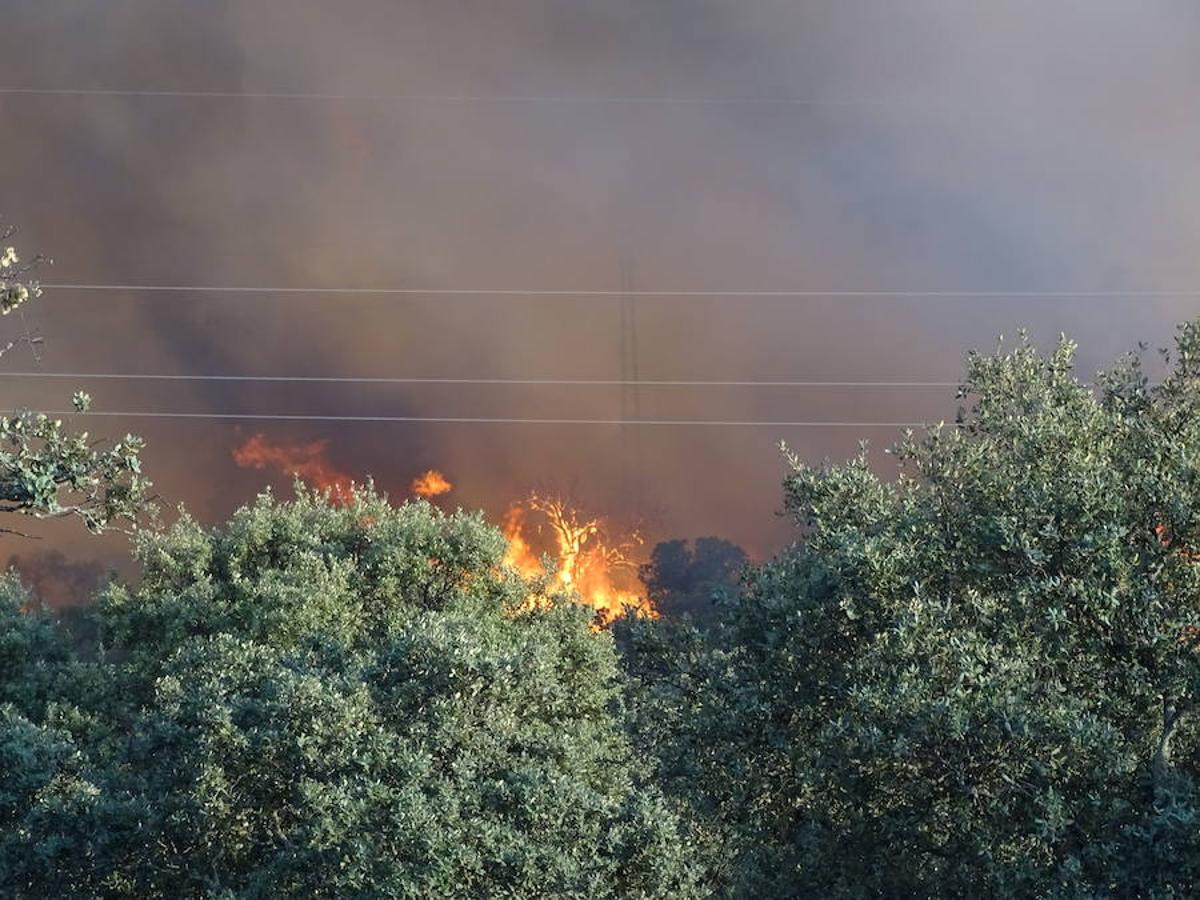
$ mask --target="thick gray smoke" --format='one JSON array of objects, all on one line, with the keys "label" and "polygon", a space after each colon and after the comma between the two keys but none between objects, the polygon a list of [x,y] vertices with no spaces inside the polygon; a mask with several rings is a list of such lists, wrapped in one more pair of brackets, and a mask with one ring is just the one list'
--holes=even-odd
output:
[{"label": "thick gray smoke", "polygon": [[105,567],[95,560],[83,559],[70,559],[60,550],[43,550],[39,549],[12,555],[7,561],[6,568],[16,570],[28,591],[32,602],[53,609],[60,610],[85,604],[93,598],[106,573]]},{"label": "thick gray smoke", "polygon": [[[9,4],[0,33],[1,87],[407,95],[409,100],[3,95],[3,215],[23,228],[19,242],[57,257],[46,282],[545,289],[940,291],[1200,290],[1200,180],[1193,89],[1200,78],[1200,10],[1180,2],[903,2],[868,0],[613,0],[485,2],[82,0]],[[587,297],[144,294],[50,291],[39,306],[46,370],[610,379],[622,376],[619,298]],[[448,502],[498,510],[533,485],[567,484],[598,510],[649,518],[656,537],[719,533],[765,555],[791,534],[777,517],[780,438],[810,458],[847,456],[862,437],[887,445],[888,429],[660,428],[297,424],[265,429],[276,442],[327,440],[335,465],[401,494],[415,473],[437,466],[458,485]],[[1082,342],[1085,372],[1143,340],[1160,346],[1198,298],[648,297],[637,301],[637,373],[644,379],[954,380],[964,351],[1027,325],[1041,344],[1065,330]],[[381,415],[618,418],[621,391],[602,387],[371,387],[94,383],[98,407]],[[951,390],[642,387],[635,410],[647,418],[914,421],[951,415]],[[140,430],[162,494],[214,519],[254,494],[265,473],[235,468],[229,453],[258,428],[208,422],[97,421],[93,431]],[[5,403],[61,405],[72,383],[5,382]]]}]

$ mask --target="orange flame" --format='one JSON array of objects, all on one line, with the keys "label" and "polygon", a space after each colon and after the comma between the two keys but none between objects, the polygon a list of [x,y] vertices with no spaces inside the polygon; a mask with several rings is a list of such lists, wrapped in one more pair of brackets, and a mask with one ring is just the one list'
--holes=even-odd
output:
[{"label": "orange flame", "polygon": [[442,473],[434,469],[430,469],[414,479],[411,485],[411,492],[419,497],[427,499],[445,494],[452,490],[453,486]]},{"label": "orange flame", "polygon": [[[535,495],[511,506],[501,525],[507,544],[503,564],[529,580],[547,575],[527,531],[528,519],[532,512],[542,520],[534,533],[540,537],[544,525],[552,540],[533,541],[547,547],[553,571],[549,591],[570,593],[595,610],[595,627],[602,628],[632,608],[637,615],[656,619],[658,614],[637,577],[637,566],[633,556],[643,541],[636,532],[621,540],[612,540],[601,518],[585,518],[561,499]],[[232,452],[237,466],[261,470],[269,468],[300,478],[311,486],[329,493],[330,502],[341,505],[352,502],[352,478],[326,459],[327,440],[295,445],[273,444],[260,432]],[[452,483],[439,471],[430,469],[412,481],[411,492],[422,499],[443,495],[454,489]],[[546,601],[544,597],[529,597],[530,605]],[[372,522],[365,518],[362,525],[369,526]]]},{"label": "orange flame", "polygon": [[541,563],[524,536],[525,510],[520,504],[514,504],[505,515],[502,526],[502,530],[507,541],[507,546],[503,561],[504,565],[513,569],[526,578],[535,578],[543,574]]},{"label": "orange flame", "polygon": [[285,474],[297,477],[316,489],[329,492],[331,502],[342,504],[350,502],[352,478],[329,462],[325,455],[328,442],[324,440],[298,445],[273,445],[262,433],[255,435],[233,451],[233,458],[238,467],[259,469],[273,468]]},{"label": "orange flame", "polygon": [[514,504],[504,518],[503,529],[508,544],[503,563],[526,577],[535,577],[543,573],[541,562],[534,553],[525,532],[528,511],[539,513],[549,527],[554,539],[555,570],[552,586],[559,590],[576,593],[580,601],[596,609],[596,624],[602,627],[622,615],[626,607],[631,607],[639,615],[655,618],[658,614],[644,594],[644,588],[637,581],[635,564],[629,554],[643,542],[637,533],[618,543],[609,543],[604,534],[604,522],[599,519],[581,519],[580,514],[559,498],[545,498],[534,495],[522,504]]}]

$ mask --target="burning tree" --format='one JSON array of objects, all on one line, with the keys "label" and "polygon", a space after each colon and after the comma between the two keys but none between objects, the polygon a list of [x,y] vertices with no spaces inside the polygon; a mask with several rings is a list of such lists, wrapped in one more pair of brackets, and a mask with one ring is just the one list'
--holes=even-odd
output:
[{"label": "burning tree", "polygon": [[638,564],[633,556],[644,542],[636,530],[616,539],[610,534],[602,517],[587,518],[560,497],[549,497],[534,493],[522,503],[513,505],[504,519],[504,532],[509,544],[504,563],[529,576],[539,574],[544,567],[531,548],[526,532],[528,511],[539,515],[551,532],[554,551],[551,557],[555,587],[564,592],[573,593],[584,603],[594,608],[597,625],[606,625],[630,608],[640,615],[652,617],[658,615],[637,578]]},{"label": "burning tree", "polygon": [[[534,493],[524,500],[511,505],[501,524],[509,546],[502,562],[532,580],[551,572],[551,593],[568,594],[595,609],[595,624],[603,628],[632,608],[638,615],[654,617],[658,614],[638,576],[638,555],[644,541],[636,530],[615,537],[605,518],[587,517],[561,497]],[[327,439],[300,443],[278,443],[259,432],[233,450],[233,459],[239,467],[282,472],[322,491],[335,506],[352,501],[354,478],[329,460]],[[414,496],[427,500],[447,494],[455,487],[442,472],[431,468],[414,478],[408,487]],[[536,548],[532,545],[544,526],[550,533],[550,546]],[[532,536],[528,531],[530,513],[539,520]],[[547,597],[530,597],[530,604],[545,602]],[[547,549],[548,566],[538,551]]]}]

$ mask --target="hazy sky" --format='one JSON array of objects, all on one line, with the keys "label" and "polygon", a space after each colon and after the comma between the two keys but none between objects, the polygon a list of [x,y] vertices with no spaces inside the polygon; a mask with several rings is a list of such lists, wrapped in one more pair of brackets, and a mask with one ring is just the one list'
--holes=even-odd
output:
[{"label": "hazy sky", "polygon": [[[325,1],[309,0],[12,0],[0,31],[0,88],[310,94],[320,98],[2,94],[0,214],[20,228],[19,246],[55,257],[42,279],[53,283],[467,289],[711,291],[1200,291],[1200,117],[1200,7],[1191,0],[940,0],[546,0]],[[600,511],[648,518],[652,537],[721,534],[762,556],[791,537],[778,516],[781,438],[810,459],[848,456],[861,438],[886,447],[895,433],[884,429],[445,425],[95,421],[94,433],[136,430],[149,438],[148,465],[163,495],[214,521],[254,495],[266,473],[235,468],[230,452],[257,430],[282,443],[327,439],[334,464],[401,494],[414,474],[435,465],[459,486],[446,502],[497,511],[533,487],[567,487]],[[596,296],[149,293],[49,290],[30,317],[46,338],[42,371],[494,378],[621,378],[621,299]],[[955,380],[965,350],[1027,326],[1041,344],[1066,331],[1080,341],[1085,374],[1141,341],[1161,346],[1200,298],[928,297],[643,297],[636,302],[637,374],[648,380]],[[615,418],[631,408],[615,387],[361,386],[87,382],[99,409],[433,416]],[[635,409],[643,418],[911,421],[952,415],[952,389],[640,388]],[[61,407],[75,382],[0,379],[4,403]],[[55,536],[75,556],[102,557],[121,548]],[[29,356],[9,355],[6,370],[34,368]]]}]

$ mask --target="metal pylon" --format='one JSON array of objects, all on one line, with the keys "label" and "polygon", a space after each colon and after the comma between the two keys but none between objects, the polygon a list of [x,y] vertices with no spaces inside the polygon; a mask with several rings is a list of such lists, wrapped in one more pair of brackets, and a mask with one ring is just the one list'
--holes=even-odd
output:
[{"label": "metal pylon", "polygon": [[[637,303],[633,290],[634,267],[632,255],[627,254],[623,260],[621,272],[620,337],[621,419],[628,422],[641,418],[640,404]],[[621,429],[622,479],[626,501],[636,508],[640,503],[640,444],[639,429],[634,425],[623,425]]]}]

